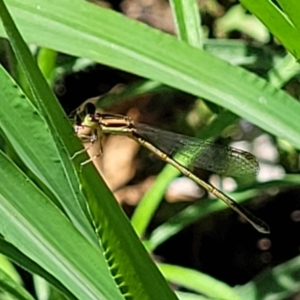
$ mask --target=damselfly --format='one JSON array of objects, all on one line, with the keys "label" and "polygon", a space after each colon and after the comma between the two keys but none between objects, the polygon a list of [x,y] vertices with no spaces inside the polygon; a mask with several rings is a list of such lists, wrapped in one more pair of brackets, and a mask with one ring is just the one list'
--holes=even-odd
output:
[{"label": "damselfly", "polygon": [[[247,152],[227,146],[215,144],[208,141],[198,139],[158,129],[147,125],[134,122],[131,118],[122,115],[102,113],[96,113],[96,108],[92,103],[88,103],[85,107],[86,113],[81,120],[80,114],[76,114],[76,121],[75,130],[79,138],[84,141],[92,143],[90,147],[97,141],[100,142],[104,134],[111,134],[124,135],[130,137],[149,150],[162,160],[178,169],[183,175],[191,179],[210,193],[224,202],[231,208],[244,218],[260,232],[265,233],[269,233],[269,229],[268,225],[241,206],[228,196],[212,185],[204,181],[192,173],[190,168],[194,167],[204,169],[222,175],[237,177],[244,175],[255,175],[259,168],[259,166],[255,156]],[[83,165],[93,160],[96,157],[91,157],[90,159],[82,163]],[[82,150],[75,153],[72,158],[76,156],[86,150]]]}]

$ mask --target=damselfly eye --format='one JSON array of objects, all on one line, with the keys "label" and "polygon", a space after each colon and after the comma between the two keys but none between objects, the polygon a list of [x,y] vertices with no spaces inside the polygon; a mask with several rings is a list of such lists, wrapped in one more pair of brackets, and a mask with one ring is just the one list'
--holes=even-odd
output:
[{"label": "damselfly eye", "polygon": [[93,103],[89,102],[87,103],[86,103],[83,109],[84,114],[87,115],[91,115],[95,114],[96,110],[96,106]]}]

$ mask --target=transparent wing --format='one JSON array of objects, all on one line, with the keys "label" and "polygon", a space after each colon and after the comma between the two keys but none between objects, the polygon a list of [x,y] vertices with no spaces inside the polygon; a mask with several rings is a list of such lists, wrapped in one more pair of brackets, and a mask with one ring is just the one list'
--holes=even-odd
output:
[{"label": "transparent wing", "polygon": [[171,132],[154,128],[145,124],[135,123],[135,125],[138,134],[151,143],[170,156],[182,159],[190,167],[194,167],[203,169],[222,175],[226,175],[234,177],[239,177],[248,175],[254,175],[259,171],[259,166],[256,157],[248,152],[237,149],[232,147],[216,144],[208,141],[202,140]]}]

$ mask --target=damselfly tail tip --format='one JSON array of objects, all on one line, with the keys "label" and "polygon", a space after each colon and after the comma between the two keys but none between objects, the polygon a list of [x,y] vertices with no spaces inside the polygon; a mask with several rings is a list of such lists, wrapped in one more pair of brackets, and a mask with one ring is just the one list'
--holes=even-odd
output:
[{"label": "damselfly tail tip", "polygon": [[266,234],[270,234],[270,229],[268,225],[262,221],[261,220],[260,224],[253,224],[256,229],[260,232]]}]

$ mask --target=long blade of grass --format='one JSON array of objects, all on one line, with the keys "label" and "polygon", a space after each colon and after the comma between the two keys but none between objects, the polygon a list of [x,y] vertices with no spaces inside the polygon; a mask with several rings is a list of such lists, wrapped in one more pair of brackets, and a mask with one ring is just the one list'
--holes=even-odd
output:
[{"label": "long blade of grass", "polygon": [[[139,299],[155,299],[159,297],[166,299],[176,299],[175,295],[170,289],[138,239],[134,233],[130,224],[124,215],[110,192],[103,182],[99,178],[93,166],[89,165],[84,168],[80,174],[82,184],[76,188],[76,180],[74,190],[78,192],[79,196],[83,192],[87,199],[89,204],[89,211],[93,218],[93,224],[103,247],[108,266],[104,266],[111,271],[112,279],[110,275],[108,280],[115,279],[115,288],[118,287],[125,297],[134,296]],[[108,286],[102,281],[103,286],[99,292],[107,292]],[[16,131],[10,137],[13,141],[18,140],[17,136],[18,132]],[[13,30],[12,35],[14,40],[17,35],[16,30]],[[64,162],[66,165],[70,164],[68,157]],[[66,176],[74,169],[67,169]],[[58,139],[57,145],[59,150],[60,144]],[[63,180],[58,184],[66,184]],[[40,76],[38,71],[35,76]],[[18,53],[22,56],[22,50]],[[30,65],[27,71],[30,72]],[[51,120],[47,118],[50,123],[51,127]],[[33,79],[32,84],[36,84]],[[10,126],[6,126],[8,131]],[[55,158],[53,162],[58,162]],[[66,158],[62,155],[62,159]],[[12,30],[13,26],[9,29]],[[72,221],[76,222],[76,219]]]},{"label": "long blade of grass", "polygon": [[[87,219],[88,212],[87,211],[84,198],[79,188],[79,183],[74,173],[66,148],[69,147],[69,151],[74,150],[75,146],[80,147],[77,140],[73,137],[74,134],[69,123],[61,108],[33,58],[27,46],[24,42],[17,29],[3,2],[0,0],[0,16],[9,37],[13,49],[15,53],[23,73],[27,86],[31,88],[32,99],[33,103],[39,110],[29,103],[28,98],[20,91],[15,83],[10,79],[1,67],[1,78],[0,82],[3,102],[2,107],[1,127],[23,161],[33,173],[56,197],[67,214],[81,232],[89,238],[91,242],[96,244],[95,236]],[[59,160],[62,164],[63,168],[54,166]],[[15,109],[19,109],[12,114],[6,113]]]},{"label": "long blade of grass", "polygon": [[213,278],[208,275],[195,270],[188,269],[183,267],[165,264],[159,264],[159,268],[167,279],[172,282],[181,286],[200,293],[204,294],[212,299],[235,300],[241,300],[240,296],[233,289],[226,284]]},{"label": "long blade of grass", "polygon": [[8,294],[16,299],[23,300],[34,300],[34,298],[19,284],[18,284],[0,268],[0,295],[1,297],[1,293],[5,291]]},{"label": "long blade of grass", "polygon": [[298,31],[300,34],[300,22],[299,18],[300,10],[300,5],[299,1],[295,0],[278,0],[278,2],[284,12],[291,21],[295,27]]},{"label": "long blade of grass", "polygon": [[177,29],[177,34],[179,39],[185,41],[189,44],[195,47],[201,48],[203,47],[202,32],[201,27],[200,14],[197,1],[193,0],[171,0],[170,3],[172,9],[176,27]]},{"label": "long blade of grass", "polygon": [[31,259],[29,258],[25,255],[19,250],[10,243],[6,242],[1,236],[0,241],[0,245],[1,253],[3,254],[13,262],[26,270],[38,275],[46,280],[53,286],[58,290],[62,292],[63,294],[71,299],[75,299],[74,295],[60,282],[55,277],[45,270]]},{"label": "long blade of grass", "polygon": [[[8,3],[27,41],[70,54],[89,58],[101,63],[119,68],[166,84],[198,96],[203,97],[219,105],[223,106],[277,136],[283,137],[292,143],[295,147],[300,148],[300,125],[296,120],[300,113],[300,104],[284,92],[273,87],[257,76],[239,68],[230,65],[204,52],[194,48],[170,36],[128,19],[114,12],[99,8],[85,2],[77,2],[75,6],[70,0],[41,2],[37,0],[31,0],[24,2],[16,0],[9,0]],[[295,39],[296,35],[293,31],[285,30],[284,33],[291,32],[289,39]],[[284,24],[284,29],[291,29],[288,25]],[[283,16],[278,12],[283,20]]]},{"label": "long blade of grass", "polygon": [[43,268],[52,274],[80,299],[109,299],[110,297],[114,299],[123,299],[112,278],[107,267],[106,261],[98,248],[90,244],[75,228],[72,224],[50,200],[39,190],[34,185],[27,176],[21,173],[19,169],[0,151],[0,165],[1,163],[0,176],[2,179],[2,184],[0,192],[0,231],[6,240],[11,243],[27,256],[36,262]]},{"label": "long blade of grass", "polygon": [[269,0],[259,0],[255,1],[249,0],[240,0],[244,7],[246,8],[262,21],[280,42],[285,46],[287,50],[291,52],[298,61],[300,57],[300,46],[298,42],[299,36],[299,31],[292,22],[289,18],[273,1]]},{"label": "long blade of grass", "polygon": [[[86,210],[85,201],[79,201],[79,192],[76,194],[70,185],[65,173],[60,164],[61,159],[49,128],[44,119],[2,67],[0,65],[0,95],[1,99],[0,122],[0,126],[8,140],[24,163],[36,177],[38,181],[42,182],[45,186],[59,203],[69,217],[83,234],[96,244],[95,236],[87,219],[87,212],[84,214]],[[73,186],[79,190],[78,182]],[[71,167],[68,156],[67,161]]]}]

